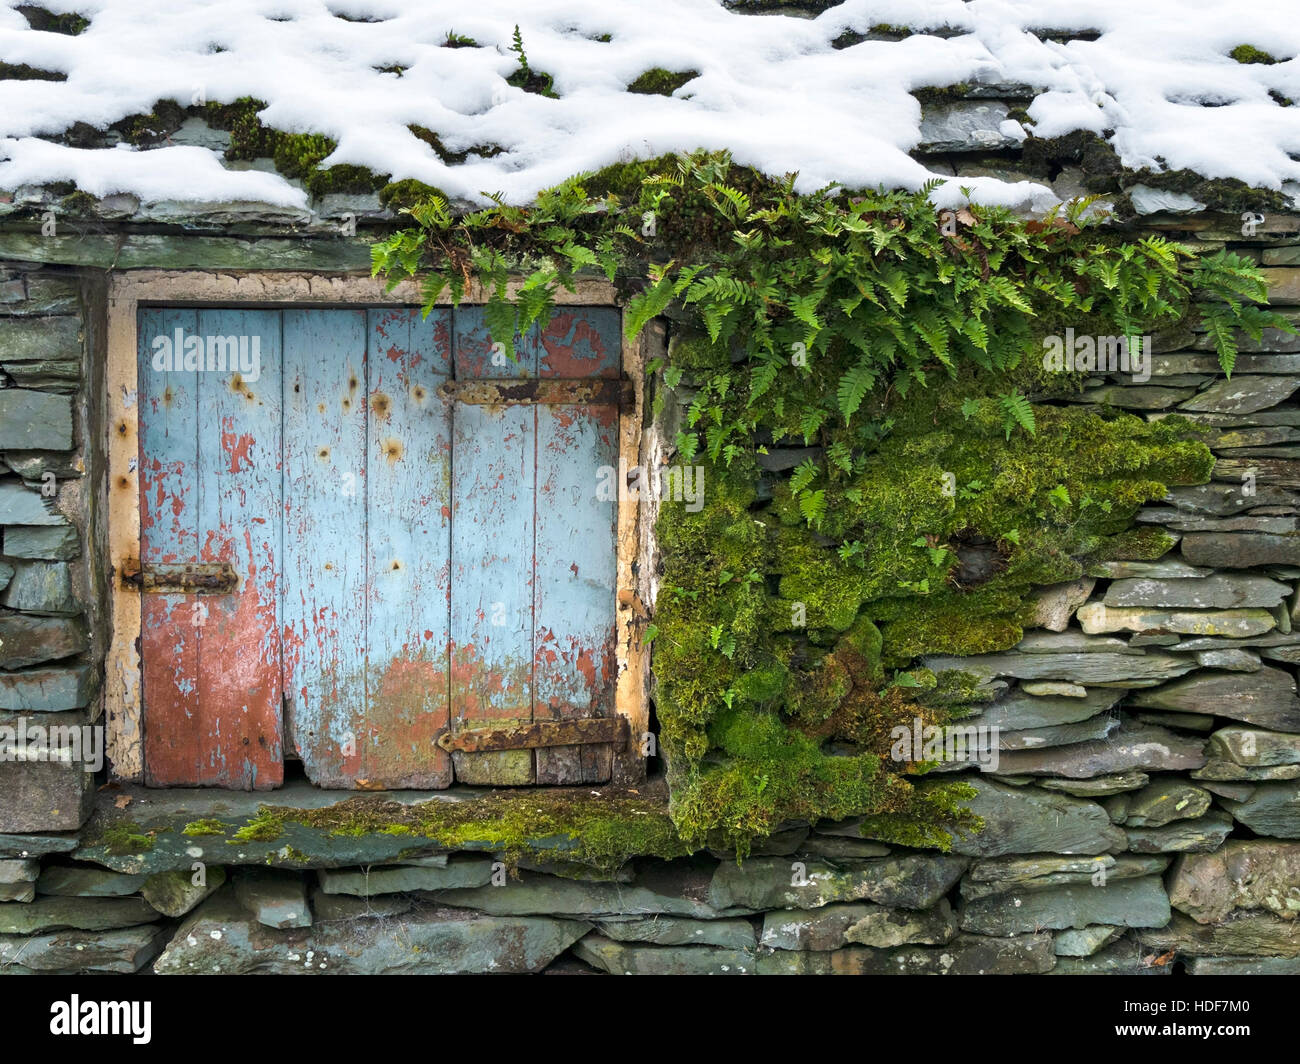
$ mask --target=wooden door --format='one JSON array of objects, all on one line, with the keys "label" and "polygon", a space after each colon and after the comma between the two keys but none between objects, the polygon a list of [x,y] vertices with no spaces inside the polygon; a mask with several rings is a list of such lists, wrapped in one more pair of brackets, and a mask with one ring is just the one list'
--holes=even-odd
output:
[{"label": "wooden door", "polygon": [[[327,787],[442,788],[453,782],[503,784],[600,782],[610,777],[609,742],[448,755],[438,739],[521,724],[613,715],[616,501],[598,497],[601,466],[618,467],[618,407],[610,403],[467,405],[439,393],[448,379],[616,378],[620,373],[618,312],[602,308],[560,312],[546,329],[519,340],[519,363],[500,358],[475,307],[422,317],[412,309],[375,308],[271,311],[144,310],[140,317],[142,567],[224,565],[237,581],[233,589],[145,593],[142,650],[146,779],[150,784],[274,788],[282,779],[281,735],[312,781]],[[164,365],[158,350],[174,346],[181,354]]]}]

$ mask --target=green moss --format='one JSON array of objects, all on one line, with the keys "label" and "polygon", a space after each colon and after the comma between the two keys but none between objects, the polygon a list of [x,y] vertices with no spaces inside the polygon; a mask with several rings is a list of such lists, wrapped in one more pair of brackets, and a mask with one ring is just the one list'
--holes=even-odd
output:
[{"label": "green moss", "polygon": [[699,76],[699,72],[694,70],[672,71],[660,67],[656,67],[643,72],[627,86],[627,91],[632,93],[670,96],[690,81]]},{"label": "green moss", "polygon": [[1156,171],[1143,169],[1124,173],[1123,184],[1125,190],[1139,184],[1165,191],[1177,192],[1192,196],[1212,210],[1234,213],[1257,210],[1288,211],[1289,200],[1285,193],[1277,190],[1256,188],[1236,178],[1207,178],[1192,170]]},{"label": "green moss", "polygon": [[452,48],[469,48],[478,47],[478,42],[469,36],[458,34],[453,31],[449,30],[442,45],[443,47]]},{"label": "green moss", "polygon": [[34,67],[26,64],[12,64],[0,62],[0,80],[25,80],[66,81],[68,76],[61,72],[52,71]]},{"label": "green moss", "polygon": [[634,856],[680,857],[692,851],[675,830],[662,795],[608,789],[592,793],[590,787],[491,794],[480,798],[456,802],[438,801],[407,805],[372,797],[358,797],[327,808],[309,810],[263,807],[247,827],[258,830],[260,825],[294,822],[339,835],[383,834],[430,838],[446,849],[477,849],[503,853],[511,862],[522,856],[561,857],[610,871]]},{"label": "green moss", "polygon": [[188,823],[182,830],[182,834],[188,836],[200,836],[223,835],[227,827],[220,821],[213,818],[204,818]]},{"label": "green moss", "polygon": [[912,94],[923,107],[932,106],[953,102],[968,97],[972,87],[969,83],[961,82],[946,86],[926,86],[912,90]]},{"label": "green moss", "polygon": [[89,19],[76,13],[56,14],[38,5],[21,5],[16,8],[26,19],[33,30],[72,36],[80,35],[91,24]]},{"label": "green moss", "polygon": [[395,212],[413,207],[418,203],[425,201],[436,195],[446,200],[446,196],[441,190],[413,179],[405,179],[384,185],[379,191],[379,200],[383,206]]},{"label": "green moss", "polygon": [[1233,48],[1228,55],[1237,62],[1243,64],[1259,64],[1271,65],[1281,62],[1269,53],[1248,44],[1242,44]]},{"label": "green moss", "polygon": [[283,819],[266,807],[261,807],[256,817],[237,830],[227,843],[234,844],[253,841],[262,842],[275,841],[283,832]]},{"label": "green moss", "polygon": [[1089,565],[1102,562],[1126,560],[1133,561],[1157,561],[1177,544],[1178,538],[1164,529],[1155,527],[1130,529],[1106,538],[1087,560]]},{"label": "green moss", "polygon": [[154,834],[146,831],[135,822],[122,820],[114,822],[106,827],[97,841],[110,854],[121,856],[144,853],[152,849],[155,843]]}]

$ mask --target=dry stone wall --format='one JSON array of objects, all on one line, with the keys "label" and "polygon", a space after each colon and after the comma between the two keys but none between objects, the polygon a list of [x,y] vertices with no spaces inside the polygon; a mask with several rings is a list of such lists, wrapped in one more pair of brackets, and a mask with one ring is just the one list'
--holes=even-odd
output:
[{"label": "dry stone wall", "polygon": [[[1300,541],[1300,337],[1275,332],[1245,344],[1230,382],[1220,372],[1207,337],[1189,332],[1175,348],[1155,351],[1150,380],[1098,373],[1077,399],[1159,418],[1175,410],[1203,424],[1217,461],[1209,484],[1175,489],[1140,512],[1137,522],[1170,531],[1178,545],[1156,561],[1110,561],[1081,581],[1041,591],[1038,626],[1014,649],[977,657],[927,659],[929,668],[974,673],[996,697],[972,723],[1000,728],[997,772],[963,771],[978,791],[971,805],[987,826],[941,855],[863,839],[855,822],[788,825],[741,864],[722,851],[674,861],[638,858],[611,875],[557,860],[507,861],[500,853],[322,833],[316,849],[234,836],[246,816],[227,817],[209,833],[184,833],[205,801],[219,818],[230,796],[189,792],[167,821],[169,793],[109,788],[88,824],[102,775],[85,772],[76,756],[22,759],[10,740],[0,761],[0,972],[396,972],[468,971],[802,973],[1300,973],[1300,958]],[[100,721],[105,606],[97,500],[102,494],[101,275],[15,260],[0,266],[0,526],[0,728],[23,722],[84,728]],[[1233,216],[1149,217],[1143,224],[1207,247],[1232,246],[1266,266],[1276,306],[1300,321],[1300,218],[1276,215],[1247,238]],[[107,830],[122,796],[173,826],[143,835]]]}]

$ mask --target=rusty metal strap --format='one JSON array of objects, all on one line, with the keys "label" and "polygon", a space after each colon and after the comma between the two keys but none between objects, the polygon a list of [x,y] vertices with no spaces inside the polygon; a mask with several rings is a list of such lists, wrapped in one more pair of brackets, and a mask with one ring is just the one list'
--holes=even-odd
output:
[{"label": "rusty metal strap", "polygon": [[230,563],[188,563],[142,564],[132,559],[122,567],[122,582],[148,593],[203,594],[215,595],[230,594],[238,586],[238,576]]},{"label": "rusty metal strap", "polygon": [[436,742],[443,750],[475,753],[576,745],[608,742],[625,743],[628,732],[627,720],[622,717],[610,717],[540,722],[493,729],[477,729],[444,732]]},{"label": "rusty metal strap", "polygon": [[486,379],[448,380],[439,387],[439,394],[444,399],[474,405],[587,405],[614,405],[623,410],[631,410],[636,400],[631,380],[607,378],[533,378],[527,379]]}]

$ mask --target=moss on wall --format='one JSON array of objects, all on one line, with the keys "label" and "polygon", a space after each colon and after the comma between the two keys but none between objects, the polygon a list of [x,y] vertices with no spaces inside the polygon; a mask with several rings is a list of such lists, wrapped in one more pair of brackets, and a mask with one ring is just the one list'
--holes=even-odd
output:
[{"label": "moss on wall", "polygon": [[[910,667],[924,653],[969,655],[999,651],[1017,644],[1033,612],[1033,589],[1082,576],[1089,565],[1111,557],[1156,557],[1172,545],[1167,534],[1129,529],[1135,510],[1173,486],[1207,482],[1213,459],[1191,423],[1174,416],[1150,423],[1132,415],[1074,405],[1037,405],[1036,432],[1009,439],[998,395],[1036,378],[1031,369],[992,377],[973,370],[925,390],[877,398],[871,414],[881,431],[855,475],[834,478],[824,458],[817,462],[828,497],[820,527],[809,527],[784,476],[760,499],[758,453],[704,467],[704,505],[699,511],[665,500],[657,528],[664,566],[654,642],[658,708],[670,770],[674,819],[687,839],[720,831],[739,845],[789,819],[837,818],[874,810],[871,831],[890,840],[940,846],[963,793],[955,784],[918,793],[907,776],[919,767],[888,762],[890,728],[920,719],[940,724],[963,714],[976,692],[937,688],[934,676]],[[701,375],[730,363],[731,355],[695,338],[674,345],[672,361]]]}]

